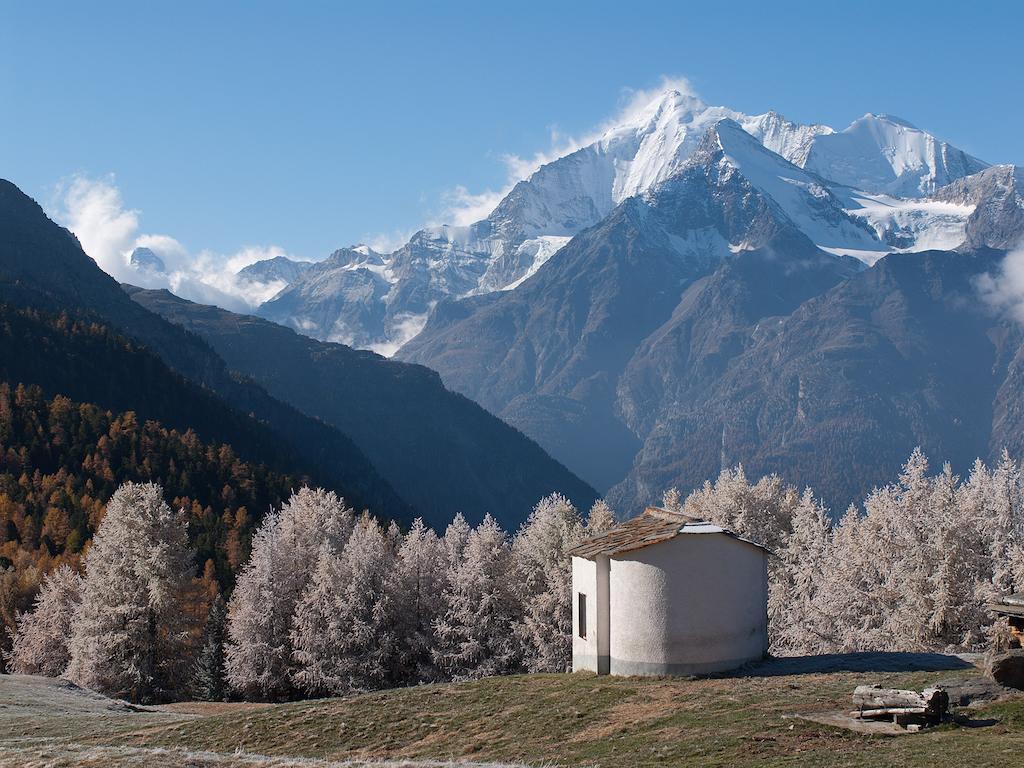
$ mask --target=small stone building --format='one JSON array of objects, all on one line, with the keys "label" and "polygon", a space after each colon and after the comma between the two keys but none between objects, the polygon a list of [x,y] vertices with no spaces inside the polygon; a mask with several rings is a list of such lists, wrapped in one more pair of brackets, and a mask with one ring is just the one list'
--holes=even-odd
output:
[{"label": "small stone building", "polygon": [[603,674],[628,675],[687,675],[724,671],[764,657],[768,647],[767,618],[767,549],[718,526],[657,507],[648,507],[642,514],[571,549],[573,592],[573,671],[588,670]]}]

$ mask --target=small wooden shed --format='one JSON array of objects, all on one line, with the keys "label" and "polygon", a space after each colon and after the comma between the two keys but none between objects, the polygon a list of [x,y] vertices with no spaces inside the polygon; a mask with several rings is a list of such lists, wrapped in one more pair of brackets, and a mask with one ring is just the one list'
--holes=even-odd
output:
[{"label": "small wooden shed", "polygon": [[1018,647],[1024,645],[1024,593],[1016,593],[1004,596],[989,605],[990,610],[998,616],[1007,618],[1009,626]]}]

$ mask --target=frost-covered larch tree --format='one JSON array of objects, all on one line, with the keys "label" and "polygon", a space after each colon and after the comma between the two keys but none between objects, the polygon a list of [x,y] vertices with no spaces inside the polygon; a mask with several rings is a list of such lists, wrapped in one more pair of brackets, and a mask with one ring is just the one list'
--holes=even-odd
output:
[{"label": "frost-covered larch tree", "polygon": [[832,529],[827,510],[814,496],[811,488],[806,488],[792,516],[792,532],[777,554],[779,562],[770,585],[768,609],[770,621],[770,636],[773,653],[812,653],[824,650],[828,643],[827,627],[833,619],[823,613],[819,598],[824,573],[829,561]]},{"label": "frost-covered larch tree", "polygon": [[929,645],[940,648],[973,647],[982,642],[983,628],[987,622],[983,582],[992,570],[983,525],[970,504],[964,502],[965,491],[947,463],[940,474],[933,479],[930,505],[929,547],[934,561],[929,575],[930,595]]},{"label": "frost-covered larch tree", "polygon": [[890,637],[900,639],[900,647],[906,650],[926,650],[929,646],[929,627],[933,604],[931,574],[938,568],[938,561],[931,545],[933,484],[928,475],[928,461],[921,449],[917,447],[912,453],[886,499],[887,504],[868,512],[883,515],[878,530],[889,536],[888,545],[894,556],[888,560],[888,568],[880,585],[880,593],[888,606],[886,630]]},{"label": "frost-covered larch tree", "polygon": [[[997,467],[990,471],[979,458],[976,462],[960,494],[960,503],[979,528],[983,539],[985,568],[977,575],[975,602],[984,605],[1006,594],[1020,591],[1024,586],[1024,551],[1022,547],[1022,525],[1024,521],[1024,500],[1020,467],[1004,449]],[[1004,619],[990,625],[983,621],[987,642],[998,648],[1004,648],[1011,640],[1009,629]]]},{"label": "frost-covered larch tree", "polygon": [[[829,598],[835,603],[832,609],[836,615],[847,617],[841,651],[880,650],[901,650],[907,625],[905,616],[913,610],[904,605],[904,594],[900,586],[904,576],[910,581],[914,555],[904,551],[904,537],[897,519],[901,512],[900,490],[892,485],[872,491],[864,503],[864,514],[860,515],[855,510],[847,514],[836,531],[834,539],[835,573],[828,589]],[[914,650],[920,648],[915,640]]]},{"label": "frost-covered larch tree", "polygon": [[454,573],[463,561],[465,551],[472,529],[460,511],[448,525],[442,538],[442,543],[446,560],[446,568],[449,573]]},{"label": "frost-covered larch tree", "polygon": [[250,559],[240,573],[228,607],[228,640],[225,664],[227,680],[235,691],[250,699],[274,699],[288,697],[293,691],[293,678],[296,671],[291,636],[295,607],[310,581],[322,547],[340,552],[352,531],[354,514],[335,493],[319,489],[301,488],[280,509],[265,517],[254,537]]},{"label": "frost-covered larch tree", "polygon": [[434,625],[440,615],[442,606],[442,594],[446,584],[447,557],[442,542],[433,530],[426,527],[421,519],[417,518],[399,545],[393,574],[388,583],[390,605],[395,617],[396,648],[395,674],[399,680],[410,682],[438,680],[439,674],[430,656],[435,641]]},{"label": "frost-covered larch tree", "polygon": [[514,563],[514,581],[523,613],[522,622],[516,627],[527,669],[533,672],[565,672],[571,666],[572,609],[571,598],[571,559],[566,552],[584,537],[584,524],[579,513],[569,500],[556,492],[540,500],[516,535],[512,547]]},{"label": "frost-covered larch tree", "polygon": [[448,676],[457,679],[475,678],[511,672],[521,668],[514,627],[520,614],[512,584],[512,561],[508,537],[490,514],[468,536],[461,561],[448,575],[442,616],[436,624],[437,643],[434,652],[434,660]]},{"label": "frost-covered larch tree", "polygon": [[17,628],[12,638],[12,647],[6,658],[10,671],[16,674],[30,674],[56,677],[64,673],[70,661],[70,654],[68,646],[73,616],[81,602],[82,579],[78,573],[66,565],[61,565],[45,577],[31,610],[18,617]]},{"label": "frost-covered larch tree", "polygon": [[[671,511],[681,513],[683,510],[683,500],[680,492],[678,488],[673,486],[668,489],[663,493],[661,508]],[[710,489],[710,484],[706,483],[705,488]]]},{"label": "frost-covered larch tree", "polygon": [[825,615],[833,619],[825,632],[832,640],[822,650],[842,651],[875,650],[907,651],[981,647],[991,621],[984,606],[992,594],[991,585],[996,564],[991,543],[993,514],[991,473],[977,461],[968,482],[962,485],[947,464],[939,474],[929,477],[927,459],[918,448],[910,456],[896,482],[872,492],[864,502],[864,515],[851,508],[836,528],[817,601]]},{"label": "frost-covered larch tree", "polygon": [[340,678],[335,671],[336,651],[340,630],[335,619],[340,610],[341,593],[348,578],[340,553],[325,543],[318,553],[309,583],[295,607],[291,623],[289,642],[292,648],[292,657],[289,674],[296,689],[310,696],[326,696],[344,690],[347,680]]},{"label": "frost-covered larch tree", "polygon": [[171,698],[185,681],[189,627],[184,599],[194,571],[187,535],[187,515],[173,512],[164,501],[160,485],[127,483],[117,489],[107,506],[105,516],[86,556],[82,600],[73,620],[67,677],[83,687],[136,701],[147,701]]},{"label": "frost-covered larch tree", "polygon": [[355,527],[342,552],[338,553],[325,546],[321,550],[313,579],[296,606],[294,624],[291,634],[296,670],[294,678],[299,688],[311,695],[333,694],[379,688],[394,682],[393,673],[397,646],[394,615],[389,599],[388,580],[394,570],[393,542],[377,521],[365,513]]},{"label": "frost-covered larch tree", "polygon": [[993,566],[988,593],[988,600],[1004,594],[1024,590],[1024,487],[1021,469],[1004,448],[997,467],[982,476],[983,489],[981,493],[982,501],[977,510],[984,526]]},{"label": "frost-covered larch tree", "polygon": [[[682,506],[683,513],[694,518],[709,521],[733,531],[774,551],[779,548],[791,530],[791,518],[801,496],[796,489],[783,483],[776,474],[763,477],[754,484],[749,483],[742,466],[722,471],[714,483],[706,482],[703,487],[691,493]],[[671,503],[666,493],[666,503]]]},{"label": "frost-covered larch tree", "polygon": [[586,522],[586,536],[594,536],[606,532],[615,526],[617,522],[614,512],[608,504],[602,499],[598,499],[592,506],[588,514]]},{"label": "frost-covered larch tree", "polygon": [[881,618],[875,614],[873,597],[868,591],[873,580],[875,556],[865,544],[867,523],[855,505],[851,505],[833,530],[829,558],[819,576],[821,582],[817,589],[816,607],[831,620],[822,627],[823,643],[820,650],[827,652],[850,652],[862,649],[861,638],[868,634],[877,633]]}]

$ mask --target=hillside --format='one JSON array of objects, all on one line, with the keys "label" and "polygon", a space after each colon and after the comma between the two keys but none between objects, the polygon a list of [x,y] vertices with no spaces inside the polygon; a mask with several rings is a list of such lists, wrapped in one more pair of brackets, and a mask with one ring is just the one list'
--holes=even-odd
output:
[{"label": "hillside", "polygon": [[[700,327],[722,323],[721,301],[709,305],[687,326],[674,321],[644,345],[624,373],[619,390],[623,410],[647,438],[628,477],[609,495],[613,498],[656,498],[664,487],[694,488],[725,466],[740,463],[755,476],[776,471],[798,486],[813,485],[838,513],[884,482],[915,446],[952,464],[955,471],[966,473],[977,456],[990,461],[1006,447],[1016,456],[1024,449],[1021,439],[1020,379],[1014,374],[1023,339],[1017,325],[995,315],[976,297],[974,286],[981,275],[998,270],[1003,253],[984,249],[974,252],[930,252],[891,255],[769,322],[737,324],[735,356],[712,375],[701,377],[684,355]],[[752,295],[759,291],[757,277],[741,276],[739,282]],[[645,422],[632,414],[660,414]]]},{"label": "hillside", "polygon": [[[0,180],[0,302],[40,312],[44,326],[65,312],[72,321],[105,326],[104,335],[121,337],[121,342],[106,346],[103,359],[79,343],[89,342],[89,333],[47,344],[31,335],[52,333],[38,324],[27,334],[6,334],[2,355],[12,381],[41,385],[48,396],[61,393],[114,410],[136,410],[144,418],[158,418],[171,428],[195,430],[203,439],[229,442],[241,456],[299,475],[308,475],[383,516],[408,520],[408,508],[349,437],[273,398],[255,383],[232,374],[226,365],[206,343],[130,300],[116,281],[100,269],[69,232],[52,222],[37,204],[9,182]],[[177,382],[148,387],[131,382],[131,377],[143,369],[154,383],[168,378]],[[248,438],[224,432],[220,426],[230,424]],[[180,418],[170,418],[159,410],[172,408]],[[55,386],[58,380],[70,380],[71,385]]]},{"label": "hillside", "polygon": [[45,551],[45,555],[71,558],[80,553],[102,519],[104,504],[120,483],[128,481],[161,483],[169,502],[190,515],[190,531],[200,568],[211,559],[225,586],[230,586],[233,572],[248,556],[248,542],[255,524],[270,507],[280,505],[304,478],[289,477],[239,459],[229,444],[203,443],[194,432],[169,429],[156,421],[142,419],[133,411],[114,413],[89,403],[76,402],[60,394],[47,400],[38,386],[11,386],[0,380],[0,562],[14,560],[14,551]]},{"label": "hillside", "polygon": [[[335,483],[349,495],[353,503],[374,507],[395,498],[389,487],[383,496],[374,486],[375,474],[365,458],[343,474],[314,462],[262,422],[227,405],[212,392],[170,370],[159,357],[92,318],[65,313],[55,314],[0,304],[0,379],[11,384],[38,385],[47,399],[60,395],[118,413],[132,411],[141,421],[154,420],[181,433],[191,430],[203,441],[228,444],[244,460],[266,465],[278,472],[316,483]],[[403,507],[386,506],[391,510]]]},{"label": "hillside", "polygon": [[741,677],[690,680],[594,677],[590,675],[535,675],[491,678],[469,683],[424,686],[341,698],[275,705],[187,703],[139,710],[49,679],[0,676],[0,766],[28,765],[32,759],[51,765],[103,764],[117,766],[244,766],[361,765],[393,766],[502,765],[627,767],[680,766],[988,766],[1005,765],[1024,747],[1024,701],[1019,697],[968,711],[975,727],[945,726],[926,732],[888,738],[848,732],[791,716],[847,708],[854,686],[869,683],[915,688],[976,673],[954,656],[870,655],[769,662]]},{"label": "hillside", "polygon": [[526,511],[540,498],[556,490],[570,497],[580,508],[588,509],[597,494],[530,440],[464,396],[448,391],[434,371],[335,343],[321,342],[265,320],[189,302],[168,292],[126,288],[130,296],[142,306],[204,339],[236,372],[251,378],[275,397],[341,430],[358,444],[379,471],[426,522],[441,531],[457,510],[475,524],[489,511],[510,531],[519,525]]}]

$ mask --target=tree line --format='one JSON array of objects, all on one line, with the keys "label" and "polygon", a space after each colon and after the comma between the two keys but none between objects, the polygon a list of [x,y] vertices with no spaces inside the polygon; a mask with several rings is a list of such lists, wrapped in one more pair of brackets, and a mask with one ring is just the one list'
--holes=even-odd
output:
[{"label": "tree line", "polygon": [[[558,493],[540,500],[518,531],[510,536],[489,516],[474,528],[459,514],[440,536],[417,520],[406,532],[350,508],[333,492],[303,488],[263,519],[253,537],[251,553],[226,604],[211,575],[196,579],[184,512],[171,512],[158,485],[126,483],[115,492],[84,563],[83,576],[65,565],[47,576],[32,610],[20,616],[8,660],[14,672],[65,675],[83,686],[141,701],[181,698],[279,700],[528,671],[566,671],[571,663],[571,563],[566,551],[584,538],[612,528],[615,518],[605,502],[597,502],[586,517]],[[772,652],[778,655],[869,650],[974,650],[1007,642],[1006,628],[985,610],[991,598],[1024,586],[1024,491],[1021,466],[1006,454],[992,470],[978,460],[965,481],[945,466],[933,475],[921,450],[915,450],[894,482],[875,491],[835,523],[811,489],[800,491],[773,475],[750,482],[738,466],[684,498],[671,488],[662,505],[726,527],[770,548],[769,618]]]},{"label": "tree line", "polygon": [[[33,609],[20,617],[7,658],[12,671],[30,674],[61,674],[84,687],[139,702],[184,698],[219,699],[228,694],[256,700],[277,700],[522,671],[565,671],[571,659],[570,569],[565,551],[585,537],[611,528],[615,519],[605,503],[596,503],[585,520],[569,501],[557,493],[540,500],[516,535],[510,537],[489,515],[474,529],[458,514],[441,537],[418,520],[406,532],[350,508],[334,492],[304,487],[263,519],[253,538],[252,550],[226,606],[213,580],[196,579],[184,513],[171,511],[159,485],[127,482],[116,491],[84,560],[84,575],[62,565],[45,579]],[[194,611],[197,593],[206,595],[206,611]]]},{"label": "tree line", "polygon": [[[193,430],[178,432],[152,420],[142,420],[132,411],[117,413],[59,395],[47,399],[39,386],[0,382],[0,620],[12,630],[16,611],[27,609],[43,575],[64,563],[77,570],[82,555],[104,515],[107,501],[122,482],[160,481],[173,508],[184,510],[197,564],[211,563],[212,573],[223,589],[230,589],[237,569],[248,559],[250,542],[255,526],[266,511],[281,504],[301,480],[240,459],[228,444],[203,442]],[[0,650],[7,648],[8,633],[0,630]]]},{"label": "tree line", "polygon": [[894,482],[871,492],[861,507],[851,506],[836,523],[810,488],[800,492],[773,475],[751,484],[740,467],[725,471],[681,502],[675,490],[666,494],[665,504],[719,524],[764,544],[777,555],[769,560],[769,606],[771,650],[778,655],[871,651],[970,651],[1004,647],[1009,641],[1008,626],[991,615],[987,605],[999,596],[1024,589],[1024,489],[1021,465],[1005,451],[993,469],[977,459],[966,479],[954,474],[947,463],[934,475],[922,450],[915,449]]}]

